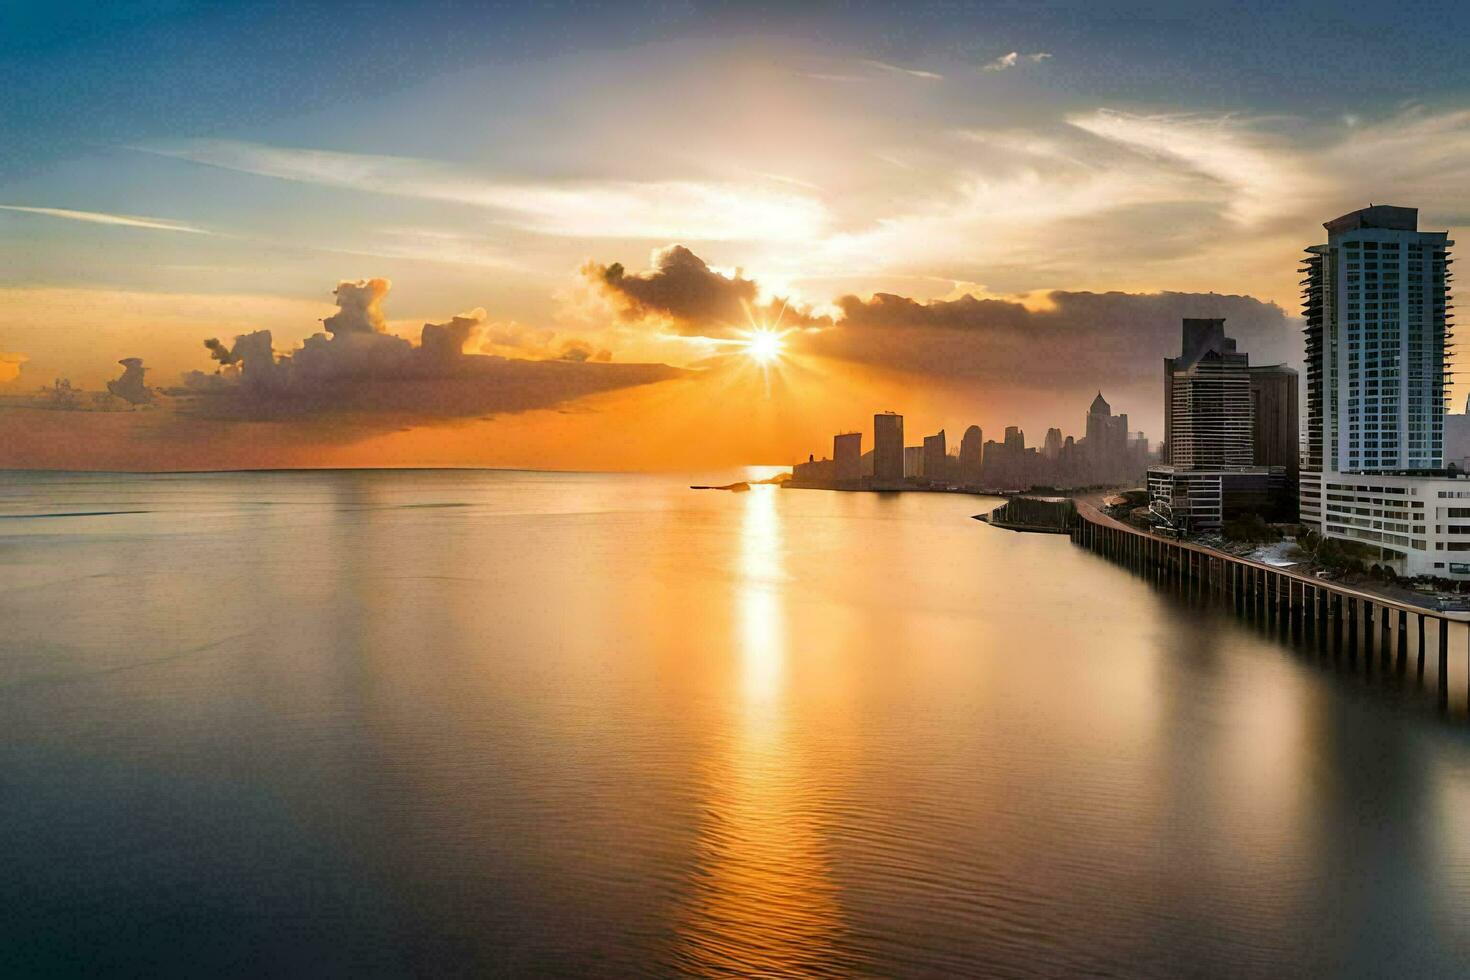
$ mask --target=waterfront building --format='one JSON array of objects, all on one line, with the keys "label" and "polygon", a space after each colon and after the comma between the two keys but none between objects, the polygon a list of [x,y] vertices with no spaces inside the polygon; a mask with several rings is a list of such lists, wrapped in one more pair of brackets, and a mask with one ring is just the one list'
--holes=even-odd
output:
[{"label": "waterfront building", "polygon": [[1237,350],[1235,341],[1224,334],[1224,319],[1183,319],[1181,356],[1164,359],[1165,464],[1190,469],[1249,466],[1253,464],[1251,387],[1247,356]]},{"label": "waterfront building", "polygon": [[1428,574],[1470,580],[1470,484],[1445,468],[1444,431],[1451,243],[1446,232],[1419,231],[1417,209],[1377,204],[1325,222],[1328,242],[1306,248],[1303,285],[1307,379],[1306,451],[1300,475],[1301,520],[1331,537],[1353,540],[1374,549],[1378,559],[1402,574]]},{"label": "waterfront building", "polygon": [[977,425],[970,425],[962,436],[957,466],[959,479],[962,484],[975,486],[982,482],[983,468],[984,442],[982,428]]},{"label": "waterfront building", "polygon": [[924,450],[922,446],[903,447],[903,476],[907,479],[915,479],[923,476]]},{"label": "waterfront building", "polygon": [[862,478],[862,453],[861,448],[862,436],[861,432],[847,432],[835,435],[833,445],[833,468],[835,481],[846,483],[855,483]]},{"label": "waterfront building", "polygon": [[832,483],[834,471],[834,461],[826,458],[818,459],[813,455],[809,454],[807,461],[798,463],[792,467],[792,481],[802,484],[823,485]]},{"label": "waterfront building", "polygon": [[892,412],[885,412],[874,415],[874,448],[873,477],[875,482],[882,484],[896,484],[902,481],[905,474],[903,416]]},{"label": "waterfront building", "polygon": [[920,475],[931,481],[944,481],[948,478],[947,467],[946,433],[942,428],[937,434],[924,437],[922,442],[923,458]]},{"label": "waterfront building", "polygon": [[1249,367],[1252,414],[1252,463],[1257,466],[1282,466],[1294,492],[1299,470],[1300,453],[1299,392],[1297,371],[1285,365],[1279,365]]},{"label": "waterfront building", "polygon": [[[1284,465],[1258,465],[1265,452],[1256,448],[1257,423],[1269,430],[1271,441],[1265,449],[1280,456],[1282,440],[1294,445],[1279,429],[1297,413],[1285,411],[1285,398],[1295,399],[1295,374],[1288,369],[1270,368],[1253,375],[1247,356],[1225,332],[1225,319],[1184,318],[1180,356],[1164,358],[1164,398],[1165,438],[1161,464],[1147,469],[1150,511],[1169,526],[1192,532],[1215,529],[1239,513],[1258,513],[1276,519],[1289,516],[1291,493]],[[1262,404],[1264,415],[1258,419],[1255,405]]]}]

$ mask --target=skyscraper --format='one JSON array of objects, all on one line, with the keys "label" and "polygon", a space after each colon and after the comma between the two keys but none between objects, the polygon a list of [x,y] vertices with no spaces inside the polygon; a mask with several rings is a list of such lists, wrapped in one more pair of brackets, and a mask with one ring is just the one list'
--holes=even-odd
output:
[{"label": "skyscraper", "polygon": [[1290,483],[1295,484],[1298,475],[1300,454],[1299,437],[1298,372],[1285,365],[1269,365],[1249,368],[1253,426],[1252,431],[1253,463],[1258,466],[1282,466]]},{"label": "skyscraper", "polygon": [[1224,334],[1224,319],[1186,319],[1182,321],[1182,350],[1179,357],[1164,359],[1165,397],[1165,463],[1178,467],[1194,468],[1250,466],[1253,462],[1251,386],[1247,355],[1237,351],[1235,341]]},{"label": "skyscraper", "polygon": [[1057,460],[1061,453],[1063,442],[1062,432],[1059,428],[1053,427],[1048,429],[1044,441],[1041,451],[1041,455],[1048,460]]},{"label": "skyscraper", "polygon": [[874,470],[873,475],[875,482],[896,484],[901,483],[904,477],[904,449],[903,416],[889,412],[874,415]]},{"label": "skyscraper", "polygon": [[1402,573],[1470,578],[1470,521],[1458,517],[1468,508],[1451,506],[1470,493],[1443,471],[1449,245],[1447,232],[1418,231],[1417,209],[1378,204],[1325,222],[1328,242],[1306,248],[1303,286],[1307,375],[1307,446],[1300,483],[1301,518],[1329,536],[1361,541]]},{"label": "skyscraper", "polygon": [[861,448],[862,434],[858,432],[835,434],[833,446],[833,477],[838,482],[854,482],[861,479],[862,471],[861,462],[862,452]]},{"label": "skyscraper", "polygon": [[983,455],[983,431],[978,425],[970,425],[962,436],[958,465],[960,482],[969,485],[979,485],[982,479]]},{"label": "skyscraper", "polygon": [[[1290,517],[1292,496],[1283,464],[1259,465],[1255,437],[1257,421],[1274,436],[1269,453],[1279,453],[1280,427],[1286,420],[1284,384],[1290,381],[1294,392],[1294,373],[1284,374],[1281,369],[1264,369],[1255,380],[1246,355],[1225,332],[1225,319],[1182,319],[1181,355],[1164,359],[1165,440],[1162,464],[1147,469],[1150,508],[1157,518],[1176,528],[1191,531],[1217,528],[1239,513],[1251,512],[1274,517]],[[1263,417],[1258,420],[1255,412],[1257,380],[1262,395]]]},{"label": "skyscraper", "polygon": [[947,479],[947,451],[945,430],[941,429],[937,434],[923,437],[923,452],[922,475],[932,481],[942,481]]}]

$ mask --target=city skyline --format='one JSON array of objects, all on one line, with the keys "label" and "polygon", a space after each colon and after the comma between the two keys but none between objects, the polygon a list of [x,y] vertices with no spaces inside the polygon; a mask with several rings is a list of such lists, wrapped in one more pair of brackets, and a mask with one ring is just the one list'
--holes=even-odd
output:
[{"label": "city skyline", "polygon": [[[64,10],[30,14],[0,42],[0,59],[39,110],[17,122],[0,182],[0,378],[0,464],[172,469],[250,466],[473,465],[655,470],[788,461],[865,416],[843,406],[902,407],[914,426],[933,433],[953,420],[1045,432],[1062,406],[1104,389],[1149,433],[1163,428],[1152,365],[1136,355],[1171,339],[1181,318],[1224,318],[1259,362],[1301,366],[1294,260],[1326,215],[1389,199],[1416,203],[1427,226],[1456,231],[1470,125],[1459,78],[1370,10],[1323,18],[1296,11],[1268,41],[1279,71],[1302,76],[1321,45],[1372,38],[1384,57],[1410,43],[1417,55],[1308,93],[1270,84],[1165,19],[1134,18],[1131,34],[1101,10],[1068,16],[1003,8],[903,18],[878,6],[848,17],[693,7],[632,17],[517,14],[493,22],[501,48],[465,50],[486,15],[450,5],[440,18],[395,26],[463,57],[365,76],[256,49],[273,31],[338,36],[310,11],[269,13],[242,33],[238,12],[124,7],[87,32]],[[17,412],[16,402],[64,378],[97,408],[109,388],[157,396],[134,412]],[[212,377],[271,350],[291,358],[263,399],[221,391]],[[49,58],[97,96],[80,109],[65,89],[35,88]],[[1228,14],[1220,29],[1249,31],[1251,10]],[[677,107],[655,96],[674,87],[684,96]]]}]

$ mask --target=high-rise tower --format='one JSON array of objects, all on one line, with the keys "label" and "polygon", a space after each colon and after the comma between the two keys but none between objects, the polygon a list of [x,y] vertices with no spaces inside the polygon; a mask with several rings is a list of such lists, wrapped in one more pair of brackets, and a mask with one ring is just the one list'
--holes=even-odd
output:
[{"label": "high-rise tower", "polygon": [[1301,519],[1329,536],[1357,541],[1374,549],[1380,561],[1396,566],[1400,573],[1470,578],[1470,522],[1461,517],[1467,508],[1453,506],[1470,491],[1443,469],[1445,400],[1448,382],[1449,240],[1446,232],[1419,231],[1417,209],[1377,204],[1326,222],[1327,243],[1308,247],[1303,272],[1307,383],[1306,447],[1300,482]]}]

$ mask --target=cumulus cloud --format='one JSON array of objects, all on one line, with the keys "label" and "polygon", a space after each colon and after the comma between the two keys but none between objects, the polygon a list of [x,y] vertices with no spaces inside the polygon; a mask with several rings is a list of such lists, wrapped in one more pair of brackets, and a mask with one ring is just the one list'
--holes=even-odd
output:
[{"label": "cumulus cloud", "polygon": [[29,360],[27,355],[20,353],[9,353],[0,351],[0,384],[15,380],[20,375],[23,364]]},{"label": "cumulus cloud", "polygon": [[334,291],[339,311],[321,321],[330,334],[356,333],[382,333],[386,331],[386,319],[380,307],[381,301],[391,288],[391,281],[381,278],[354,282],[342,281]]},{"label": "cumulus cloud", "polygon": [[147,404],[153,400],[153,392],[146,384],[144,378],[145,371],[142,359],[134,357],[121,359],[118,363],[125,369],[119,377],[107,383],[107,390],[113,395],[132,405]]},{"label": "cumulus cloud", "polygon": [[813,320],[808,312],[788,307],[786,300],[774,299],[763,305],[757,305],[757,282],[743,277],[738,269],[730,276],[711,269],[701,258],[684,245],[673,245],[655,254],[653,270],[630,275],[619,262],[604,266],[589,262],[583,269],[584,275],[614,302],[625,321],[653,320],[681,334],[714,337],[727,336],[754,323],[804,323]]},{"label": "cumulus cloud", "polygon": [[585,356],[530,359],[464,353],[487,318],[483,308],[455,316],[444,323],[424,323],[418,344],[385,332],[386,319],[381,305],[391,286],[385,278],[340,283],[335,292],[338,312],[322,320],[328,332],[312,335],[296,350],[277,354],[269,329],[238,335],[227,350],[222,342],[206,343],[220,367],[215,373],[189,372],[179,390],[181,412],[203,417],[263,419],[338,414],[402,418],[463,418],[548,408],[590,394],[656,382],[681,375],[683,371],[661,364],[609,364],[611,353],[587,348]]},{"label": "cumulus cloud", "polygon": [[1051,53],[1041,51],[1023,54],[1017,51],[1012,51],[1001,56],[983,66],[984,71],[1001,71],[1013,68],[1023,63],[1038,63],[1052,57]]}]

